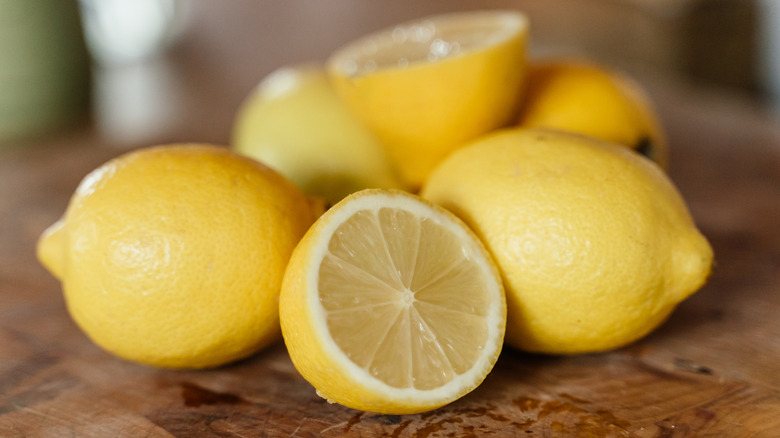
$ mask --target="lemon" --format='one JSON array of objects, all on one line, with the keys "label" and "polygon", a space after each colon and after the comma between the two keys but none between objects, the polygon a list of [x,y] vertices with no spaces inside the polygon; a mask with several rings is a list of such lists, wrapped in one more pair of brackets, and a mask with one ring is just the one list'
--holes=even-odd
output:
[{"label": "lemon", "polygon": [[659,166],[624,147],[582,135],[538,129],[514,129],[492,133],[455,152],[436,169],[420,195],[449,209],[471,226],[485,243],[501,270],[508,299],[507,342],[518,349],[551,354],[567,354],[595,352],[617,348],[642,338],[664,321],[679,303],[706,283],[713,261],[713,252],[706,239],[697,229],[680,194]]},{"label": "lemon", "polygon": [[519,119],[520,127],[539,127],[565,130],[588,135],[627,146],[650,158],[666,168],[668,164],[668,147],[664,132],[647,93],[637,81],[625,74],[591,61],[567,59],[530,60],[528,69],[527,88]]},{"label": "lemon", "polygon": [[286,271],[280,301],[281,324],[284,340],[294,365],[323,398],[355,409],[390,414],[422,412],[444,405],[468,393],[481,383],[496,361],[502,345],[506,318],[506,304],[499,274],[482,244],[464,224],[450,213],[406,192],[368,189],[349,196],[321,216],[296,248]]},{"label": "lemon", "polygon": [[152,365],[177,368],[213,367],[250,355],[278,338],[280,332],[278,320],[278,296],[289,255],[317,214],[303,193],[279,174],[260,163],[217,146],[181,144],[147,148],[128,153],[107,162],[86,176],[73,194],[63,218],[43,233],[38,244],[38,258],[61,281],[67,306],[74,320],[95,343],[125,359]]},{"label": "lemon", "polygon": [[232,148],[241,153],[259,160],[280,172],[310,196],[318,196],[333,204],[349,194],[364,188],[404,188],[394,174],[389,160],[378,139],[351,114],[336,94],[322,67],[315,65],[301,65],[281,68],[268,75],[243,102],[234,122]]},{"label": "lemon", "polygon": [[516,117],[524,81],[528,20],[522,13],[505,11],[473,11],[438,15],[375,32],[351,42],[337,50],[330,56],[327,65],[337,91],[347,104],[382,141],[405,183],[417,189],[439,161],[464,142],[493,129],[512,123]]}]

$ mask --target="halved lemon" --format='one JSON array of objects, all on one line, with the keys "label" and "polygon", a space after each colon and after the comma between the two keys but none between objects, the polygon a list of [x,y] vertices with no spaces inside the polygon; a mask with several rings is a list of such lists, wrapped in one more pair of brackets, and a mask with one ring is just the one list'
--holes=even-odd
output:
[{"label": "halved lemon", "polygon": [[526,68],[526,49],[528,33],[528,21],[525,15],[512,11],[471,11],[438,15],[388,28],[358,39],[335,51],[328,60],[328,70],[338,93],[352,110],[383,142],[405,181],[413,187],[419,187],[433,168],[452,150],[463,143],[491,130],[511,123],[516,118],[522,92]]},{"label": "halved lemon", "polygon": [[502,345],[506,320],[505,296],[498,271],[479,239],[454,215],[409,193],[391,190],[367,189],[349,196],[327,211],[308,232],[295,250],[287,269],[280,298],[280,318],[285,344],[295,367],[316,389],[318,394],[330,401],[361,410],[389,414],[417,413],[440,407],[461,397],[476,388],[494,366]]}]

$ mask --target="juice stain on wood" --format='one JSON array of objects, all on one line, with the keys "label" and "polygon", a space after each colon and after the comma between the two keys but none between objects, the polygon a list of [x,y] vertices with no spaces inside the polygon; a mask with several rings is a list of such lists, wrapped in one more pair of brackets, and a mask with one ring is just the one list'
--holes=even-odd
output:
[{"label": "juice stain on wood", "polygon": [[214,391],[189,382],[181,382],[181,389],[182,387],[181,396],[186,407],[198,407],[204,405],[227,404],[233,405],[240,404],[245,404],[248,402],[241,397],[233,394]]}]

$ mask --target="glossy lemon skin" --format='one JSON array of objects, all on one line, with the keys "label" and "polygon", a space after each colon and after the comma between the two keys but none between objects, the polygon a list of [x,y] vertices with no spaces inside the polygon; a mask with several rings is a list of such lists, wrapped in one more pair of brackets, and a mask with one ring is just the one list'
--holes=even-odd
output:
[{"label": "glossy lemon skin", "polygon": [[512,129],[491,134],[453,153],[433,174],[421,192],[422,196],[454,212],[475,230],[492,253],[502,273],[508,301],[507,342],[517,348],[534,352],[562,354],[597,352],[621,347],[644,337],[665,320],[680,302],[700,288],[708,277],[713,261],[712,248],[696,227],[680,194],[662,170],[655,164],[624,147],[580,135],[537,129]]},{"label": "glossy lemon skin", "polygon": [[542,59],[529,62],[527,88],[517,125],[527,128],[535,127],[557,129],[583,134],[626,146],[655,161],[665,170],[668,166],[668,142],[648,93],[636,80],[626,74],[591,61],[568,59]]},{"label": "glossy lemon skin", "polygon": [[295,186],[268,167],[215,145],[165,145],[132,152],[111,160],[86,176],[72,197],[63,217],[43,233],[38,243],[38,258],[61,281],[68,310],[81,329],[97,344],[120,357],[145,364],[174,368],[198,368],[218,366],[251,355],[279,338],[278,295],[289,254],[317,215],[310,202]]},{"label": "glossy lemon skin", "polygon": [[323,68],[317,65],[300,65],[281,68],[269,74],[243,102],[235,118],[231,146],[236,151],[265,163],[285,176],[309,196],[317,196],[333,205],[349,194],[367,188],[404,188],[379,141],[347,108],[337,95]]}]

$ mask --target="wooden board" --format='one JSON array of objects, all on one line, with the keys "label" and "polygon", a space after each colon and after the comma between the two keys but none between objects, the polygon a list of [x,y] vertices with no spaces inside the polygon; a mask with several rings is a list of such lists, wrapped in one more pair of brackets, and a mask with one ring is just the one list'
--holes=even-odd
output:
[{"label": "wooden board", "polygon": [[661,328],[636,344],[610,353],[566,357],[537,356],[505,349],[494,370],[479,389],[450,405],[426,414],[399,416],[365,413],[326,403],[294,370],[282,343],[239,363],[208,371],[173,371],[146,367],[119,360],[96,347],[75,326],[64,307],[59,285],[35,260],[34,247],[38,234],[61,214],[75,185],[89,170],[130,147],[173,141],[198,140],[225,143],[229,140],[230,116],[253,80],[273,68],[252,66],[245,51],[235,49],[231,55],[208,52],[209,36],[194,40],[206,53],[185,44],[174,52],[172,60],[183,80],[168,93],[179,104],[166,128],[128,146],[107,136],[99,123],[89,124],[12,149],[0,151],[0,436],[9,438],[48,436],[143,436],[147,437],[342,436],[442,437],[478,436],[585,437],[780,436],[780,187],[780,127],[770,113],[743,98],[699,90],[650,75],[646,78],[668,130],[673,152],[671,175],[684,195],[699,226],[714,246],[717,265],[707,286],[683,304]]}]

